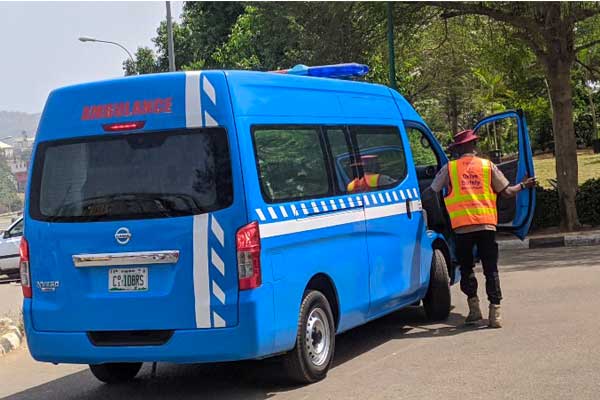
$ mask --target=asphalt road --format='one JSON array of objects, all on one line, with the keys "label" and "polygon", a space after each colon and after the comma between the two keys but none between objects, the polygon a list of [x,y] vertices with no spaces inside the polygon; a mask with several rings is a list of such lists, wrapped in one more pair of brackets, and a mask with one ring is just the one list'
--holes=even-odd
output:
[{"label": "asphalt road", "polygon": [[429,324],[418,307],[409,308],[339,336],[336,349],[335,366],[324,381],[305,387],[281,385],[279,364],[269,360],[215,365],[186,365],[159,364],[157,378],[151,379],[149,364],[145,366],[138,380],[128,385],[110,386],[97,382],[88,371],[79,366],[55,366],[32,362],[25,348],[0,359],[0,397],[9,395],[9,399],[153,399],[176,398],[265,399],[270,398],[295,399],[475,399],[598,399],[600,390],[600,319],[597,314],[600,304],[600,247],[584,247],[505,252],[501,255],[505,327],[496,331],[483,326],[468,328],[461,323],[466,311],[465,301],[457,286],[453,288],[454,310],[445,324]]},{"label": "asphalt road", "polygon": [[22,292],[21,288],[18,284],[12,283],[4,283],[0,285],[0,319],[2,316],[9,315],[14,316],[20,310],[22,302]]}]

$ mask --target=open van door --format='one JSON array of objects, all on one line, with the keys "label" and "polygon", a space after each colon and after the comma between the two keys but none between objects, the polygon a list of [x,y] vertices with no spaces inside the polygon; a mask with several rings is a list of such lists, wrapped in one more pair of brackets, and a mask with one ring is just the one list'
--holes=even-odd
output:
[{"label": "open van door", "polygon": [[[522,110],[511,110],[486,117],[476,124],[474,130],[479,137],[478,146],[480,154],[494,162],[510,182],[512,186],[527,176],[534,176],[533,158],[526,121]],[[498,213],[498,230],[512,233],[523,241],[529,230],[535,209],[535,188],[522,190],[515,198],[509,199],[499,196],[497,201]]]}]

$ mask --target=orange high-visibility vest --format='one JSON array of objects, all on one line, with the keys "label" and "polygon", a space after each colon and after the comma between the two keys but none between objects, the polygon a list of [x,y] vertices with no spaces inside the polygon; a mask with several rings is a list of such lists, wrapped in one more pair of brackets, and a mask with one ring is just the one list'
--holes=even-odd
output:
[{"label": "orange high-visibility vest", "polygon": [[498,220],[496,204],[497,196],[492,187],[492,163],[488,160],[476,157],[469,156],[448,162],[448,170],[451,187],[449,194],[444,199],[453,229],[469,225],[482,224],[497,225]]},{"label": "orange high-visibility vest", "polygon": [[365,192],[378,187],[378,183],[380,175],[378,174],[366,174],[361,178],[356,178],[349,183],[346,190],[350,193]]}]

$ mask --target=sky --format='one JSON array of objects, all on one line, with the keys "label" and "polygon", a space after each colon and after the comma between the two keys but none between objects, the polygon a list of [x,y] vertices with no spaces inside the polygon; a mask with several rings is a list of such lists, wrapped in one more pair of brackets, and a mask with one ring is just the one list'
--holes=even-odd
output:
[{"label": "sky", "polygon": [[[165,1],[149,2],[0,2],[0,48],[3,54],[0,58],[0,110],[36,113],[41,112],[49,92],[55,88],[71,84],[123,76],[122,62],[128,57],[123,50],[113,45],[97,43],[81,43],[77,37],[88,36],[121,43],[133,54],[138,47],[153,46],[151,40],[155,35],[160,22],[166,18]],[[171,2],[172,15],[176,21],[181,13],[183,2]]]}]

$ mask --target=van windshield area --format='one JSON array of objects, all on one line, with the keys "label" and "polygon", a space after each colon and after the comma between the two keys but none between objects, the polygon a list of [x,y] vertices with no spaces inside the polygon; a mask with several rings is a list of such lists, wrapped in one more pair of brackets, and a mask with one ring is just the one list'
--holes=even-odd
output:
[{"label": "van windshield area", "polygon": [[111,135],[54,141],[40,143],[37,148],[32,179],[30,213],[33,219],[55,222],[102,221],[170,217],[200,214],[224,208],[231,204],[233,199],[231,164],[226,131],[221,128],[208,128],[144,133]]}]

